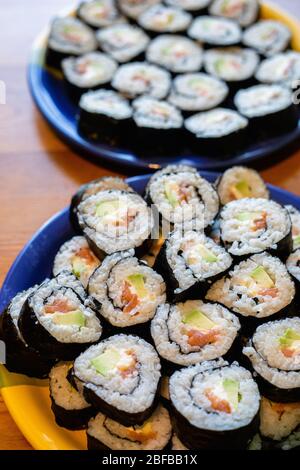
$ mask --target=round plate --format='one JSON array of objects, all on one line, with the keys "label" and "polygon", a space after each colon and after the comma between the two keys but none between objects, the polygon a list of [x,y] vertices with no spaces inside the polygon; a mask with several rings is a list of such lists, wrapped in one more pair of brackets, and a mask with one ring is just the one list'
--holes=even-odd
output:
[{"label": "round plate", "polygon": [[[33,447],[38,450],[82,450],[86,448],[86,442],[85,431],[69,431],[56,425],[51,409],[48,381],[30,379],[22,375],[7,372],[4,366],[0,366],[0,381],[2,396],[10,413],[23,434]],[[66,208],[48,221],[33,237],[24,248],[15,261],[4,282],[0,295],[0,311],[4,310],[10,299],[18,293],[42,281],[51,274],[54,257],[62,243],[72,237],[74,233],[69,221],[69,209]],[[277,188],[273,186],[269,186],[272,198],[282,204],[292,204],[300,210],[300,198],[286,191]],[[127,181],[138,193],[142,194],[150,175],[131,177]],[[202,172],[202,175],[212,182],[217,178],[218,174]]]},{"label": "round plate", "polygon": [[[156,156],[142,157],[129,152],[90,141],[84,138],[78,133],[76,116],[78,108],[71,100],[66,92],[61,74],[49,71],[44,64],[45,53],[49,28],[47,28],[37,39],[34,45],[28,71],[28,80],[31,93],[36,104],[43,116],[58,135],[63,140],[81,155],[100,165],[108,165],[122,171],[143,173],[156,170],[170,163],[178,163],[189,164],[203,170],[213,170],[229,167],[236,164],[245,164],[266,158],[288,146],[300,136],[300,126],[293,131],[282,136],[259,142],[254,142],[242,152],[229,159],[207,157],[203,155],[188,155],[172,157]],[[293,34],[293,48],[300,51],[300,24],[288,15],[270,4],[262,4],[262,17],[280,20],[290,28]],[[64,15],[71,13],[69,9]]]}]

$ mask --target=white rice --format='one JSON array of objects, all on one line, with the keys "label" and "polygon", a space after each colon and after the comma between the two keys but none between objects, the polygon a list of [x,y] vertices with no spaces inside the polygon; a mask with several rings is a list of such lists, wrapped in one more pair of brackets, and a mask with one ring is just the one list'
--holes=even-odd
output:
[{"label": "white rice", "polygon": [[300,211],[293,206],[292,205],[289,205],[285,206],[289,213],[291,218],[292,224],[293,245],[293,250],[295,250],[300,247]]},{"label": "white rice", "polygon": [[188,31],[188,35],[192,38],[205,43],[218,46],[228,46],[236,44],[240,41],[242,35],[240,26],[236,22],[229,19],[212,17],[210,16],[200,16],[195,19],[191,25]]},{"label": "white rice", "polygon": [[161,4],[159,4],[151,7],[144,12],[139,16],[138,21],[139,25],[148,30],[158,33],[173,33],[185,31],[191,23],[192,17],[190,14],[185,11],[178,8],[169,7]]},{"label": "white rice", "polygon": [[166,5],[183,9],[188,11],[192,13],[195,11],[197,11],[205,8],[210,4],[211,0],[165,0]]},{"label": "white rice", "polygon": [[291,32],[287,26],[281,22],[272,20],[262,20],[257,23],[249,27],[245,32],[243,37],[243,41],[246,46],[251,47],[257,50],[262,54],[267,56],[271,56],[277,53],[281,52],[287,48],[291,40]]},{"label": "white rice", "polygon": [[82,410],[91,406],[87,402],[82,395],[76,389],[72,387],[67,378],[68,372],[71,366],[71,363],[64,362],[60,362],[52,368],[49,374],[49,378],[50,394],[54,401],[56,405],[61,407],[67,410]]},{"label": "white rice", "polygon": [[124,22],[125,18],[121,17],[114,0],[89,0],[81,3],[78,9],[78,14],[81,19],[90,25],[96,28],[102,28],[117,23]]},{"label": "white rice", "polygon": [[135,99],[132,105],[134,109],[134,120],[138,127],[142,127],[156,129],[181,129],[183,122],[183,118],[179,110],[169,103],[165,101],[162,101],[146,96]]},{"label": "white rice", "polygon": [[293,89],[295,81],[300,80],[300,53],[293,51],[289,51],[287,52],[281,53],[266,59],[262,61],[256,73],[256,79],[261,82],[268,84],[278,84],[285,85]]},{"label": "white rice", "polygon": [[198,138],[220,138],[234,133],[246,128],[248,125],[248,120],[235,111],[223,108],[216,108],[216,109],[202,113],[196,114],[185,120],[185,128],[188,130]]},{"label": "white rice", "polygon": [[84,94],[82,96],[79,103],[79,107],[86,112],[96,114],[108,116],[114,119],[122,120],[123,119],[129,119],[132,115],[132,110],[130,105],[128,101],[123,97],[119,94],[113,91],[107,90],[98,90],[96,91],[91,91]]},{"label": "white rice", "polygon": [[259,57],[257,53],[250,49],[245,49],[238,47],[234,47],[228,48],[209,49],[204,55],[204,65],[206,72],[222,80],[230,82],[238,82],[243,80],[247,80],[253,76],[259,63]]},{"label": "white rice", "polygon": [[257,171],[253,170],[253,169],[240,166],[235,166],[225,171],[220,179],[217,184],[218,193],[219,195],[221,204],[224,205],[237,198],[232,193],[231,188],[237,184],[242,181],[246,182],[251,193],[251,197],[269,199],[269,192],[263,180]]},{"label": "white rice", "polygon": [[226,2],[223,0],[213,0],[209,10],[209,14],[224,17],[232,19],[236,21],[243,27],[249,26],[250,24],[254,23],[258,15],[260,6],[258,0],[227,0]]},{"label": "white rice", "polygon": [[118,0],[118,5],[121,11],[128,17],[136,20],[142,13],[152,6],[157,4],[160,3],[160,0]]},{"label": "white rice", "polygon": [[292,92],[287,88],[277,85],[257,85],[244,90],[240,90],[236,95],[234,99],[234,103],[240,113],[250,119],[272,114],[277,113],[288,108],[292,103]]},{"label": "white rice", "polygon": [[300,249],[299,247],[296,251],[291,254],[287,260],[287,261],[286,265],[289,272],[299,283],[300,281]]},{"label": "white rice", "polygon": [[[55,51],[71,55],[79,55],[91,52],[97,49],[97,42],[93,30],[81,21],[72,17],[58,17],[53,21],[48,42],[48,46]],[[66,28],[76,32],[80,36],[80,40],[76,42],[69,39],[64,35],[64,31]]]},{"label": "white rice", "polygon": [[[111,81],[114,74],[117,69],[117,65],[115,61],[107,55],[99,52],[92,52],[79,57],[79,58],[70,57],[62,61],[62,67],[65,78],[71,83],[80,88],[91,88],[105,84]],[[82,66],[87,67],[83,73],[80,68]]]},{"label": "white rice", "polygon": [[23,337],[20,331],[18,326],[18,322],[22,308],[24,304],[27,300],[30,295],[33,294],[38,287],[38,285],[35,286],[19,293],[13,298],[8,308],[8,313],[10,316],[16,329],[19,339],[25,344],[24,338]]},{"label": "white rice", "polygon": [[263,397],[262,397],[260,413],[260,432],[262,436],[276,441],[280,441],[290,435],[300,424],[300,403],[275,403]]}]

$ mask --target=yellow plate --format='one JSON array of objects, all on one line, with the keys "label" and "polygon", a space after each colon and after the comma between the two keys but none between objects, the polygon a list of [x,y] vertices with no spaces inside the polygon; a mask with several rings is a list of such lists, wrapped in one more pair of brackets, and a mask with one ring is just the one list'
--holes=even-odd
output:
[{"label": "yellow plate", "polygon": [[[4,367],[0,365],[0,382],[2,395],[5,403],[11,415],[19,428],[34,449],[41,450],[82,450],[86,449],[86,441],[85,432],[80,431],[74,432],[68,431],[56,425],[51,409],[49,394],[48,381],[44,381],[32,380],[16,374],[8,373]],[[300,27],[299,22],[270,3],[263,3],[262,8],[262,17],[265,18],[279,20],[287,25],[291,30],[293,34],[292,47],[300,52]]]}]

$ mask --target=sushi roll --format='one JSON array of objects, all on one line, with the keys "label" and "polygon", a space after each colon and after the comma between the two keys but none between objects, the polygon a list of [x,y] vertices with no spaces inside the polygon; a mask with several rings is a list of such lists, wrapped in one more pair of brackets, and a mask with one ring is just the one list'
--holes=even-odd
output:
[{"label": "sushi roll", "polygon": [[110,55],[114,59],[120,63],[130,62],[134,59],[136,60],[143,54],[147,47],[150,40],[143,30],[135,26],[127,24],[118,24],[106,28],[100,29],[96,34],[99,45],[102,50]]},{"label": "sushi roll", "polygon": [[231,157],[245,146],[245,138],[247,134],[248,126],[248,120],[235,111],[224,108],[217,108],[209,111],[196,114],[186,119],[184,124],[186,131],[189,146],[194,149],[198,153],[204,153],[210,155],[217,155],[223,158]]},{"label": "sushi roll", "polygon": [[202,16],[195,19],[188,30],[188,34],[191,38],[203,43],[206,47],[227,46],[237,46],[241,42],[242,36],[242,32],[240,26],[234,21],[227,19],[208,16]]},{"label": "sushi roll", "polygon": [[100,263],[99,259],[94,254],[91,250],[85,238],[80,236],[76,236],[63,244],[59,250],[54,260],[53,271],[53,275],[56,276],[63,271],[67,271],[71,272],[79,279],[85,289],[87,287],[88,281],[91,275],[99,265]]},{"label": "sushi roll", "polygon": [[300,213],[298,209],[291,205],[286,205],[288,206],[285,206],[289,213],[291,218],[292,224],[292,230],[293,246],[293,250],[300,248]]},{"label": "sushi roll", "polygon": [[161,375],[159,358],[153,347],[142,339],[136,336],[122,334],[113,336],[88,349],[75,360],[72,374],[83,384],[84,396],[96,409],[111,419],[120,423],[124,426],[141,425],[150,417],[156,408],[159,395],[159,384]]},{"label": "sushi roll", "polygon": [[113,77],[117,69],[117,65],[115,61],[107,55],[99,52],[92,52],[78,58],[70,57],[62,61],[62,68],[65,82],[70,95],[76,102],[80,98],[82,94],[90,90],[95,90],[109,84]]},{"label": "sushi roll", "polygon": [[214,243],[212,239],[205,236],[201,231],[189,230],[187,229],[183,232],[179,227],[173,231],[165,242],[155,262],[154,269],[162,274],[166,282],[167,286],[168,298],[177,301],[193,298],[197,299],[208,290],[209,286],[215,281],[221,277],[228,271],[232,264],[232,258],[222,247]]},{"label": "sushi roll", "polygon": [[251,129],[255,134],[259,133],[269,137],[277,136],[295,129],[298,125],[298,115],[296,106],[293,103],[293,95],[292,91],[285,87],[278,85],[257,85],[244,90],[240,90],[236,95],[234,99],[234,103],[240,113],[249,119]]},{"label": "sushi roll", "polygon": [[300,402],[300,318],[294,317],[267,323],[258,327],[249,343],[243,349],[243,354],[248,358],[256,376],[256,381],[263,396],[275,402],[285,403]]},{"label": "sushi roll", "polygon": [[95,418],[90,420],[87,432],[88,449],[91,450],[137,451],[142,450],[162,450],[167,448],[172,434],[172,429],[170,417],[167,409],[160,404],[152,415],[142,424],[127,427],[109,418],[102,413],[98,413]]},{"label": "sushi roll", "polygon": [[70,56],[78,56],[97,50],[97,42],[92,29],[76,18],[70,17],[61,17],[54,20],[52,24],[48,40],[46,55],[46,63],[48,66],[60,69],[62,60]]},{"label": "sushi roll", "polygon": [[169,98],[170,103],[176,106],[183,111],[188,114],[199,111],[204,111],[209,110],[218,106],[225,101],[229,92],[228,86],[222,81],[216,78],[203,73],[189,73],[187,74],[179,75],[174,79]]},{"label": "sushi roll", "polygon": [[278,84],[287,86],[293,89],[296,81],[300,80],[300,53],[293,51],[290,51],[278,54],[277,54],[262,61],[256,73],[256,78],[259,82],[267,84]]},{"label": "sushi roll", "polygon": [[150,179],[146,188],[145,196],[149,205],[154,204],[161,217],[171,224],[182,224],[190,222],[197,219],[197,226],[199,229],[209,226],[215,218],[219,210],[219,201],[217,193],[214,187],[198,173],[197,169],[190,166],[180,165],[170,165],[155,173]]},{"label": "sushi roll", "polygon": [[286,264],[288,271],[292,277],[296,285],[298,293],[298,296],[300,296],[300,248],[299,248],[291,254],[287,260],[287,264]]},{"label": "sushi roll", "polygon": [[167,6],[179,8],[188,12],[194,16],[199,16],[204,14],[207,13],[207,8],[211,2],[211,0],[165,0],[165,2],[164,2]]},{"label": "sushi roll", "polygon": [[186,31],[190,24],[192,20],[192,16],[186,11],[182,10],[178,8],[170,7],[162,4],[158,4],[151,7],[143,12],[138,18],[138,24],[147,31],[150,35],[154,36],[158,34],[169,33],[180,33]]},{"label": "sushi roll", "polygon": [[221,177],[217,180],[216,184],[221,204],[224,205],[232,201],[247,198],[258,198],[269,199],[269,192],[265,183],[257,171],[250,168],[239,166],[235,166],[225,171]]},{"label": "sushi roll", "polygon": [[300,403],[277,403],[263,397],[262,396],[260,414],[260,432],[263,437],[275,441],[281,441],[289,436],[300,424]]},{"label": "sushi roll", "polygon": [[105,319],[109,325],[107,329],[115,332],[117,329],[121,329],[123,333],[125,332],[146,334],[149,323],[153,317],[158,306],[164,304],[166,299],[164,279],[144,262],[137,259],[133,254],[133,249],[126,252],[120,252],[106,257],[101,265],[93,274],[90,279],[88,288],[90,296],[98,307],[99,315]]},{"label": "sushi roll", "polygon": [[78,220],[83,233],[87,239],[90,246],[99,259],[103,259],[106,254],[110,254],[134,248],[141,257],[151,244],[151,232],[154,226],[154,221],[151,210],[139,194],[118,190],[103,191],[89,197],[81,202],[78,207]]},{"label": "sushi roll", "polygon": [[167,69],[173,73],[179,73],[196,72],[202,68],[202,59],[203,55],[201,47],[193,41],[183,36],[178,35],[164,34],[156,37],[149,46],[146,53],[146,57],[149,62],[154,63]]},{"label": "sushi roll", "polygon": [[121,12],[131,19],[133,20],[137,20],[140,15],[149,8],[155,5],[160,3],[160,0],[117,0],[119,9],[121,10]]},{"label": "sushi roll", "polygon": [[1,340],[4,340],[6,352],[5,361],[5,367],[10,372],[26,375],[30,377],[42,378],[46,378],[54,362],[53,360],[46,358],[33,348],[26,343],[21,333],[18,325],[18,321],[23,307],[28,298],[35,292],[38,287],[38,285],[25,291],[21,292],[14,297],[5,311],[1,314],[0,334]]},{"label": "sushi roll", "polygon": [[262,20],[245,30],[243,37],[243,42],[246,46],[257,50],[262,55],[269,57],[286,50],[290,44],[291,40],[291,32],[287,26],[280,22],[272,20]]},{"label": "sushi roll", "polygon": [[183,118],[181,112],[171,104],[166,101],[158,100],[145,95],[134,100],[132,104],[133,110],[134,134],[134,141],[133,146],[139,154],[167,154],[178,153],[178,150],[182,144],[182,134]]},{"label": "sushi roll", "polygon": [[221,237],[223,242],[231,255],[238,257],[268,251],[281,258],[285,258],[292,252],[292,226],[290,217],[288,211],[282,206],[274,201],[258,198],[245,198],[239,200],[233,201],[224,206],[220,214],[220,219]]},{"label": "sushi roll", "polygon": [[134,98],[146,94],[157,99],[164,99],[170,90],[171,78],[169,72],[155,65],[149,64],[146,62],[134,62],[132,63],[126,64],[119,67],[112,82],[112,86],[121,93],[129,98]]},{"label": "sushi roll", "polygon": [[155,344],[156,349],[161,357],[175,368],[194,365],[206,361],[217,359],[225,355],[229,356],[237,341],[240,324],[238,318],[227,309],[220,304],[204,302],[199,300],[190,300],[183,303],[178,303],[173,305],[167,304],[159,306],[155,316],[151,323],[151,334]]},{"label": "sushi roll", "polygon": [[85,429],[89,421],[95,414],[95,412],[91,406],[77,390],[71,386],[67,378],[68,372],[73,363],[64,362],[60,362],[51,369],[49,376],[50,395],[51,403],[51,408],[54,414],[56,423],[60,426],[70,430],[76,430]]},{"label": "sushi roll", "polygon": [[124,145],[127,140],[131,123],[132,109],[128,101],[122,95],[110,90],[99,90],[88,92],[82,95],[79,104],[79,129],[85,136],[108,144],[113,146]]},{"label": "sushi roll", "polygon": [[29,296],[22,308],[18,321],[18,327],[26,343],[35,349],[45,357],[64,360],[72,360],[85,349],[92,344],[98,342],[102,333],[102,327],[94,311],[89,308],[85,292],[80,282],[74,276],[67,272],[63,272],[51,280],[47,279]]},{"label": "sushi roll", "polygon": [[230,365],[224,360],[211,361],[181,369],[173,374],[170,379],[170,395],[174,413],[175,431],[182,444],[190,449],[232,450],[245,449],[249,441],[258,429],[260,398],[258,388],[249,371],[239,366],[236,362]]},{"label": "sushi roll", "polygon": [[116,6],[114,0],[89,0],[81,3],[77,9],[77,17],[88,25],[92,28],[97,29],[112,25],[118,23],[124,22],[125,18],[121,16],[119,11]]},{"label": "sushi roll", "polygon": [[231,270],[227,276],[218,281],[211,287],[206,296],[206,299],[213,302],[220,302],[234,313],[238,314],[242,325],[245,331],[250,331],[259,324],[293,313],[293,302],[295,295],[295,287],[294,283],[289,275],[285,266],[280,260],[267,254],[257,254],[239,263]]},{"label": "sushi roll", "polygon": [[245,27],[249,26],[257,21],[260,11],[260,6],[258,0],[213,0],[213,1],[209,9],[209,13],[214,16],[225,17],[234,20],[239,23],[240,27]]}]

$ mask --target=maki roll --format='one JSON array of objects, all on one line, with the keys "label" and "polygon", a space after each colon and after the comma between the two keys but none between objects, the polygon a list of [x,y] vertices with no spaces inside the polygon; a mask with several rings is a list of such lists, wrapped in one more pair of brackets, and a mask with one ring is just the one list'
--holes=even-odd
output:
[{"label": "maki roll", "polygon": [[22,308],[18,321],[18,326],[25,342],[42,354],[46,357],[64,360],[71,360],[90,345],[99,341],[102,333],[102,327],[94,311],[87,306],[86,294],[80,282],[72,275],[67,272],[63,272],[51,280],[47,279],[29,296]]},{"label": "maki roll", "polygon": [[194,365],[202,362],[216,359],[226,355],[230,355],[233,346],[237,339],[240,326],[238,318],[227,309],[220,304],[214,303],[203,302],[199,300],[190,300],[183,303],[160,305],[154,318],[151,323],[151,334],[158,352],[160,356],[174,367],[187,366]]},{"label": "maki roll", "polygon": [[188,12],[194,16],[198,16],[202,15],[207,12],[207,8],[210,3],[211,3],[211,0],[165,0],[165,4],[171,7],[176,7],[184,10]]},{"label": "maki roll", "polygon": [[73,375],[83,384],[84,396],[96,409],[111,419],[120,423],[124,426],[141,425],[151,416],[156,408],[159,396],[160,368],[160,363],[158,355],[152,346],[142,339],[136,336],[121,335],[113,336],[90,348],[80,355],[74,362]]},{"label": "maki roll", "polygon": [[232,201],[247,198],[258,198],[269,199],[269,192],[263,180],[257,171],[246,167],[236,166],[225,171],[221,177],[217,180],[216,184],[221,204],[224,205]]},{"label": "maki roll", "polygon": [[176,371],[170,378],[170,396],[174,411],[175,431],[182,444],[190,449],[209,449],[214,450],[245,449],[249,440],[253,437],[258,427],[260,397],[258,388],[249,371],[241,367],[236,362],[229,366],[227,362],[221,360],[207,362]]},{"label": "maki roll", "polygon": [[260,253],[264,251],[269,251],[273,254],[282,258],[286,258],[292,252],[292,226],[290,217],[288,211],[282,206],[274,201],[260,198],[245,198],[239,200],[233,201],[224,206],[220,214],[220,219],[221,237],[223,242],[231,255],[239,257],[255,253]]},{"label": "maki roll", "polygon": [[142,96],[133,101],[132,105],[134,110],[133,114],[134,130],[134,146],[139,154],[153,153],[164,154],[177,153],[182,143],[182,132],[183,118],[181,112],[168,102],[155,99],[148,96]]},{"label": "maki roll", "polygon": [[146,10],[138,17],[138,21],[139,25],[147,31],[152,36],[157,34],[168,33],[178,33],[186,31],[190,24],[192,20],[192,16],[187,12],[178,8],[166,6],[162,4],[158,4],[153,6]]},{"label": "maki roll", "polygon": [[51,369],[49,376],[50,395],[51,403],[51,408],[54,414],[56,423],[60,426],[70,430],[76,430],[85,429],[91,417],[95,415],[95,412],[91,406],[77,390],[71,386],[67,378],[68,373],[73,363],[60,362]]},{"label": "maki roll", "polygon": [[216,282],[210,289],[207,294],[206,299],[215,302],[220,302],[234,313],[238,314],[242,325],[245,329],[250,331],[252,327],[278,317],[281,317],[292,312],[293,302],[295,295],[295,286],[284,264],[278,259],[266,254],[257,254],[241,262],[234,267],[227,276]]},{"label": "maki roll", "polygon": [[240,90],[236,95],[234,99],[234,103],[240,113],[248,118],[253,132],[258,133],[262,133],[268,137],[277,136],[295,129],[298,125],[298,115],[296,106],[293,103],[293,95],[292,91],[285,87],[278,85],[257,85],[244,90]]},{"label": "maki roll", "polygon": [[258,18],[260,10],[259,0],[213,0],[209,10],[209,14],[216,16],[228,18],[234,20],[239,23],[240,27],[246,27],[256,22]]},{"label": "maki roll", "polygon": [[216,109],[201,113],[196,114],[186,119],[184,124],[187,132],[187,136],[190,146],[195,149],[198,153],[205,153],[211,155],[220,155],[225,158],[239,151],[245,144],[245,138],[248,128],[248,120],[235,111],[224,108],[216,108]]},{"label": "maki roll", "polygon": [[212,239],[205,236],[201,231],[189,230],[187,229],[183,231],[178,227],[169,237],[165,242],[155,262],[154,268],[163,275],[167,285],[168,295],[169,299],[184,300],[192,297],[198,299],[201,294],[205,293],[211,284],[222,276],[228,271],[232,264],[232,258],[222,247],[214,243]]},{"label": "maki roll", "polygon": [[135,26],[127,24],[118,24],[99,30],[96,35],[99,45],[102,50],[110,55],[114,59],[120,63],[125,63],[137,58],[143,54],[149,42],[149,38],[143,31],[143,30]]},{"label": "maki roll", "polygon": [[195,19],[188,30],[188,34],[191,38],[204,43],[207,47],[216,46],[236,46],[241,42],[242,34],[240,26],[234,21],[228,19],[206,16],[202,16]]},{"label": "maki roll", "polygon": [[97,50],[97,42],[93,31],[86,25],[78,19],[71,17],[61,17],[54,20],[52,24],[47,46],[46,57],[46,65],[60,69],[62,60],[70,56],[77,56]]},{"label": "maki roll", "polygon": [[134,248],[141,257],[151,244],[151,232],[154,222],[151,211],[144,200],[138,194],[119,190],[109,190],[100,192],[87,198],[80,203],[77,210],[79,224],[90,246],[99,259],[103,259],[106,254],[110,254]]},{"label": "maki roll", "polygon": [[256,49],[261,54],[269,57],[286,50],[291,42],[291,32],[287,26],[280,22],[272,20],[262,20],[246,29],[243,38],[243,43],[247,46]]},{"label": "maki roll", "polygon": [[118,6],[122,13],[124,14],[131,19],[136,20],[137,20],[140,15],[145,11],[152,6],[157,4],[160,3],[160,0],[118,0]]},{"label": "maki roll", "polygon": [[293,51],[289,51],[283,53],[277,54],[262,61],[256,73],[256,79],[260,82],[267,84],[278,84],[287,86],[293,89],[294,87],[295,81],[300,80],[300,53]]},{"label": "maki roll", "polygon": [[165,70],[157,66],[149,64],[146,62],[135,62],[123,65],[119,67],[112,82],[113,87],[121,93],[129,98],[133,98],[147,94],[153,98],[160,99],[164,99],[168,93],[170,88],[171,80],[170,74]]},{"label": "maki roll", "polygon": [[291,205],[286,205],[288,206],[285,206],[289,213],[291,218],[292,224],[292,230],[293,246],[293,250],[300,248],[300,213],[298,209]]},{"label": "maki roll", "polygon": [[300,294],[300,248],[299,248],[291,254],[287,260],[286,266],[287,266],[288,271],[291,275],[295,282],[297,288],[298,294],[299,296]]},{"label": "maki roll", "polygon": [[81,282],[84,288],[86,288],[90,277],[94,270],[99,266],[100,262],[91,250],[85,238],[80,236],[76,236],[64,243],[59,250],[54,260],[53,275],[56,276],[63,271],[68,271],[73,273]]},{"label": "maki roll", "polygon": [[90,1],[85,1],[80,4],[77,10],[77,17],[83,21],[91,27],[95,29],[102,28],[117,23],[124,22],[125,20],[121,15],[115,4],[115,0],[88,0]]},{"label": "maki roll", "polygon": [[88,450],[124,450],[128,451],[149,450],[161,450],[167,448],[172,434],[172,429],[170,417],[168,411],[160,404],[152,415],[141,425],[136,425],[127,427],[109,418],[102,413],[98,413],[95,418],[90,420],[87,432]]},{"label": "maki roll", "polygon": [[164,34],[156,37],[150,44],[146,53],[146,57],[148,61],[164,67],[173,73],[180,73],[195,72],[201,69],[202,65],[202,59],[203,55],[201,47],[193,41],[183,36],[178,35]]},{"label": "maki roll", "polygon": [[275,402],[287,403],[300,401],[300,318],[295,317],[267,323],[258,327],[249,343],[243,350],[243,354],[248,358],[255,373],[257,383],[262,394],[267,398]]},{"label": "maki roll", "polygon": [[46,358],[33,348],[28,345],[24,339],[19,329],[18,322],[22,309],[29,296],[30,296],[34,293],[38,286],[36,286],[25,291],[21,292],[14,297],[5,311],[1,314],[1,338],[5,344],[5,366],[8,371],[15,373],[24,374],[31,377],[42,378],[46,378],[54,362],[53,360]]},{"label": "maki roll", "polygon": [[219,210],[219,201],[217,193],[214,187],[198,173],[197,169],[189,166],[181,165],[170,165],[155,173],[150,179],[146,188],[146,192],[145,196],[149,205],[155,205],[157,210],[161,217],[172,224],[182,224],[190,222],[196,219],[197,225],[200,228],[206,227],[212,223],[216,216]]},{"label": "maki roll", "polygon": [[275,441],[281,441],[292,433],[300,424],[300,403],[277,403],[263,397],[262,396],[260,414],[260,432],[263,437]]},{"label": "maki roll", "polygon": [[117,68],[116,62],[108,56],[99,52],[92,52],[78,58],[70,57],[62,61],[62,69],[67,87],[70,94],[75,100],[79,100],[82,94],[90,90],[95,90],[105,85],[109,84]]},{"label": "maki roll", "polygon": [[227,85],[222,81],[216,78],[203,73],[190,73],[188,74],[179,75],[174,79],[169,99],[169,101],[183,111],[190,113],[198,111],[205,111],[214,108],[224,102],[228,95],[229,90]]},{"label": "maki roll", "polygon": [[118,145],[122,145],[126,142],[130,128],[132,114],[132,110],[128,101],[123,96],[113,91],[107,90],[89,91],[82,95],[79,104],[79,130],[85,135],[90,138],[98,140],[114,146]]},{"label": "maki roll", "polygon": [[98,307],[98,313],[110,324],[110,330],[120,329],[141,334],[146,333],[147,324],[153,317],[158,306],[164,304],[166,297],[165,291],[166,289],[163,278],[158,274],[144,262],[139,260],[133,256],[133,249],[126,252],[120,252],[106,257],[101,265],[93,274],[90,279],[88,288],[90,296]]}]

